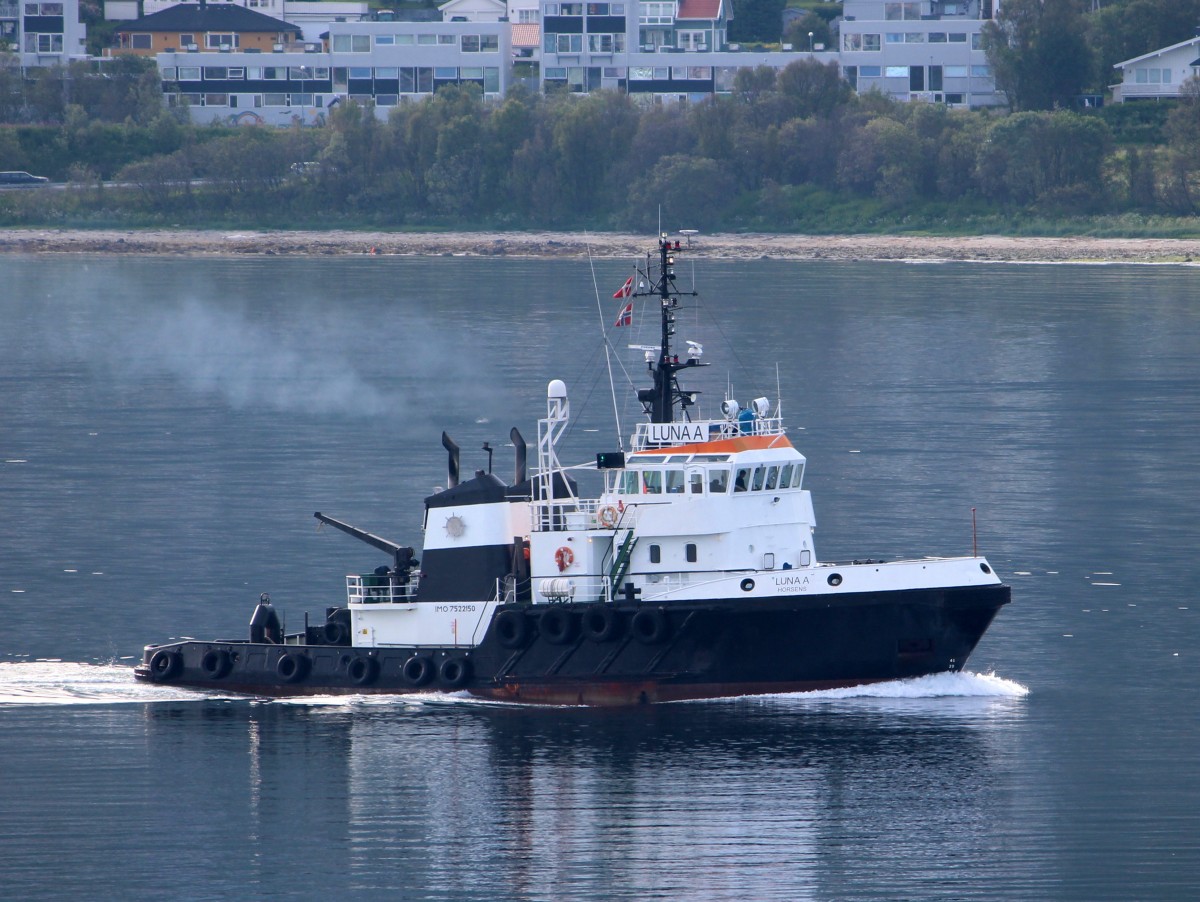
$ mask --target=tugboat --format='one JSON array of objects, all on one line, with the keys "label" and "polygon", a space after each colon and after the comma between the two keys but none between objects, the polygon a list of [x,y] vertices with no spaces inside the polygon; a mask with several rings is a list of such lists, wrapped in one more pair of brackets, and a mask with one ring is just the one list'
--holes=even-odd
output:
[{"label": "tugboat", "polygon": [[806,460],[788,440],[778,405],[761,396],[745,406],[726,398],[717,419],[692,419],[698,393],[682,389],[679,376],[704,366],[702,346],[691,341],[682,361],[671,345],[681,298],[696,294],[676,287],[676,258],[687,249],[662,233],[657,248],[617,296],[652,298],[660,310],[660,344],[644,349],[651,385],[636,394],[646,417],[633,431],[630,449],[598,453],[593,465],[604,486],[597,497],[584,497],[556,449],[571,416],[567,387],[557,378],[548,384],[545,415],[538,423],[535,469],[527,474],[527,445],[516,427],[510,434],[517,456],[510,485],[490,471],[459,481],[459,447],[443,432],[449,459],[447,487],[425,499],[424,540],[419,563],[414,549],[318,512],[314,517],[389,555],[389,563],[368,574],[349,575],[345,605],[327,608],[324,621],[288,635],[265,593],[254,611],[247,640],[185,641],[146,646],[136,679],[160,684],[265,697],[325,694],[463,692],[486,699],[565,705],[620,705],[845,687],[960,670],[1000,608],[1010,601],[1010,592],[983,556],[892,561],[819,562],[814,543],[815,517],[810,493],[803,485]]}]

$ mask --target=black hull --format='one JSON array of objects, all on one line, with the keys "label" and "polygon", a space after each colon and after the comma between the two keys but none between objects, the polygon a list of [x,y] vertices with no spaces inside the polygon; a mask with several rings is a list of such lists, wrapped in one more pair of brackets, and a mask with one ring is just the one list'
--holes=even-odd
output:
[{"label": "black hull", "polygon": [[233,641],[191,641],[148,647],[135,675],[142,680],[180,687],[272,697],[329,694],[464,692],[490,699],[549,704],[629,704],[835,688],[961,670],[1000,607],[1009,602],[1010,588],[995,586],[694,603],[638,604],[509,605],[498,608],[483,643],[475,647],[355,649],[347,645],[288,643],[282,645]]}]

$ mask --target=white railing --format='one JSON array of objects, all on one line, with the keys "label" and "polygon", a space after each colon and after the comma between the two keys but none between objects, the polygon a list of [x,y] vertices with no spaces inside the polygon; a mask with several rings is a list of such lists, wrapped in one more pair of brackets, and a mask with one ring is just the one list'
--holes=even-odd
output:
[{"label": "white railing", "polygon": [[538,604],[553,604],[564,603],[599,602],[609,600],[609,578],[605,576],[586,575],[579,577],[549,577],[533,580],[533,603]]},{"label": "white railing", "polygon": [[411,575],[405,583],[398,583],[391,576],[371,574],[362,575],[350,574],[346,578],[348,604],[384,604],[411,603],[415,598],[420,576]]},{"label": "white railing", "polygon": [[533,532],[555,532],[622,529],[632,528],[637,523],[637,510],[635,505],[597,499],[558,499],[551,501],[536,501],[531,503]]}]

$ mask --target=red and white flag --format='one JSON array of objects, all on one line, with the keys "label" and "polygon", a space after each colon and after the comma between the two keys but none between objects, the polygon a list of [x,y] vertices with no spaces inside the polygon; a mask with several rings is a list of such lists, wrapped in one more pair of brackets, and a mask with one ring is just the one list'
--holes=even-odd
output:
[{"label": "red and white flag", "polygon": [[614,325],[615,327],[632,326],[632,320],[633,302],[629,302],[622,308]]},{"label": "red and white flag", "polygon": [[613,294],[613,298],[622,298],[631,297],[633,290],[633,276],[630,276],[618,290]]}]

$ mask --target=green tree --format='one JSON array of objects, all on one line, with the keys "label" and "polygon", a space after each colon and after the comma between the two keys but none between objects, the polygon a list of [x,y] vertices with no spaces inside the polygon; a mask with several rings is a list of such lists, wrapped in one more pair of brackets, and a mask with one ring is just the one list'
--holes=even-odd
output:
[{"label": "green tree", "polygon": [[728,36],[730,41],[739,42],[779,42],[782,31],[782,15],[788,0],[734,0],[734,16],[728,27]]},{"label": "green tree", "polygon": [[998,88],[1007,96],[1010,106],[1015,110],[1042,110],[1066,106],[1091,83],[1092,55],[1085,38],[1082,16],[1084,0],[1005,0],[994,20],[985,23],[982,30],[982,42]]}]

